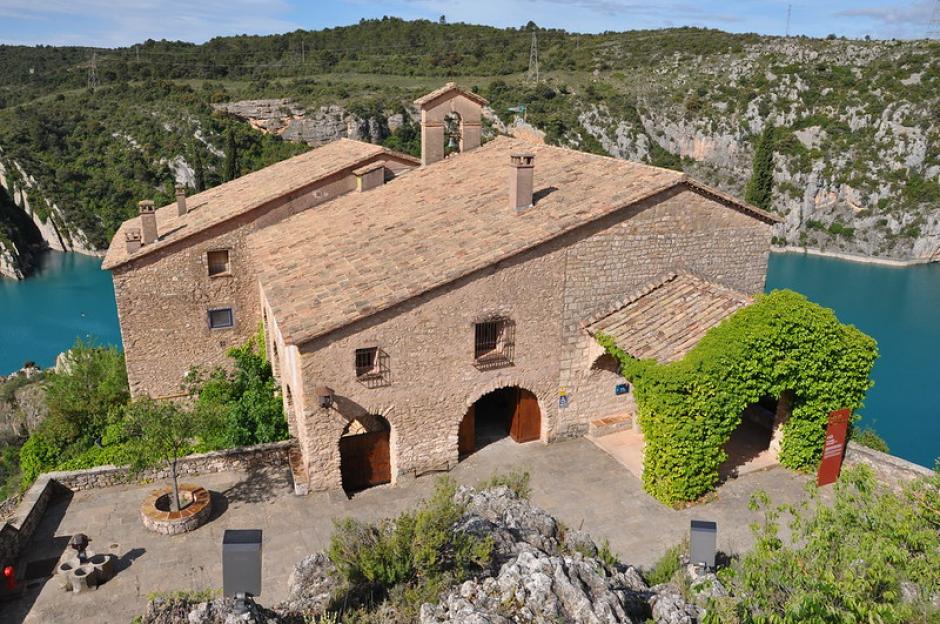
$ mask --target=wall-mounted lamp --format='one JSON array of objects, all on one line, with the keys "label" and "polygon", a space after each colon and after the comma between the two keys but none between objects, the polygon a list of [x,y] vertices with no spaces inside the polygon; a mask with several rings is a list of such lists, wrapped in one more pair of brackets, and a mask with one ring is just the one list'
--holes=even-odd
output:
[{"label": "wall-mounted lamp", "polygon": [[334,399],[334,393],[332,389],[326,386],[319,386],[315,389],[320,407],[328,409],[333,405]]}]

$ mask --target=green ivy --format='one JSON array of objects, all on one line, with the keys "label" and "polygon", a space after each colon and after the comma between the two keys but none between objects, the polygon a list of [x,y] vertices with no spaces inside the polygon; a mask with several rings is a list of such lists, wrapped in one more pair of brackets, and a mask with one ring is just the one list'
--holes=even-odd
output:
[{"label": "green ivy", "polygon": [[813,470],[819,463],[829,411],[842,408],[859,409],[872,382],[869,374],[878,354],[875,341],[854,327],[840,323],[833,312],[809,301],[803,296],[787,289],[756,297],[753,304],[738,311],[708,333],[682,360],[666,364],[633,358],[617,346],[610,336],[598,336],[598,342],[620,362],[622,374],[634,384],[639,420],[646,442],[643,480],[646,491],[666,504],[695,500],[714,488],[719,481],[718,468],[728,457],[722,448],[741,420],[741,413],[747,406],[767,396],[778,398],[786,392],[794,395],[791,418],[784,424],[780,462],[795,470]]}]

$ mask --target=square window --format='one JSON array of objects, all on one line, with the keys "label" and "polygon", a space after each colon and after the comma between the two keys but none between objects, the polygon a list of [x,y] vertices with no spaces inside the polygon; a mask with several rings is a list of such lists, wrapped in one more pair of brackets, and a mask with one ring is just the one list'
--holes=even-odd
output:
[{"label": "square window", "polygon": [[234,326],[233,308],[218,308],[209,310],[208,315],[210,328],[213,329],[230,328]]},{"label": "square window", "polygon": [[508,365],[512,363],[514,343],[513,338],[514,324],[509,319],[501,318],[495,318],[475,323],[474,357],[478,367],[488,368]]},{"label": "square window", "polygon": [[212,250],[207,253],[208,271],[209,276],[228,274],[230,271],[229,250],[225,249],[221,250]]},{"label": "square window", "polygon": [[374,347],[371,348],[366,348],[356,349],[355,354],[355,368],[357,378],[362,378],[378,373],[378,349]]}]

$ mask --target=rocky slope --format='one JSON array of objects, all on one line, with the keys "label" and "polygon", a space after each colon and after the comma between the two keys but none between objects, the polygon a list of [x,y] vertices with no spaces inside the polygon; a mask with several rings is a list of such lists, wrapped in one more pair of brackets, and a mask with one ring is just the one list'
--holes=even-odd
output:
[{"label": "rocky slope", "polygon": [[[567,528],[541,509],[535,507],[504,486],[479,491],[460,487],[455,497],[467,510],[452,530],[493,539],[495,559],[492,571],[446,590],[436,603],[425,603],[420,609],[420,624],[509,624],[514,622],[592,624],[644,623],[651,620],[659,624],[693,624],[702,620],[708,598],[723,595],[724,589],[713,574],[693,575],[679,584],[664,584],[649,588],[637,568],[614,561],[602,552],[587,534]],[[289,600],[273,609],[255,607],[244,621],[267,624],[306,621],[329,621],[328,612],[343,588],[332,562],[320,552],[299,561],[289,579]],[[233,621],[233,603],[228,600],[198,601],[175,598],[158,598],[149,604],[142,624],[220,624]],[[392,622],[403,621],[395,612],[382,612],[378,620]],[[691,603],[682,596],[695,596]]]}]

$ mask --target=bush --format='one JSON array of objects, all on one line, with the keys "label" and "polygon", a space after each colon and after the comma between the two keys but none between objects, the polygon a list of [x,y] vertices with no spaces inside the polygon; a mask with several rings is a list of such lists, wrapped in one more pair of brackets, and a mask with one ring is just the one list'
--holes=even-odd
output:
[{"label": "bush", "polygon": [[885,440],[873,429],[865,427],[859,429],[853,428],[851,436],[851,440],[859,444],[885,453],[889,453],[889,448]]},{"label": "bush", "polygon": [[[871,622],[896,623],[940,621],[940,609],[934,600],[940,590],[940,474],[918,480],[898,494],[878,484],[867,466],[844,470],[834,489],[833,503],[823,504],[815,490],[810,499],[799,505],[771,506],[766,494],[756,493],[751,502],[752,510],[763,512],[763,522],[753,525],[756,545],[721,577],[737,600],[743,621],[794,624],[801,622]],[[789,546],[780,537],[781,519],[789,515]]]},{"label": "bush", "polygon": [[527,499],[531,496],[530,475],[528,471],[518,470],[513,470],[507,473],[495,474],[488,479],[479,483],[476,489],[481,490],[489,489],[502,486],[506,486],[515,493],[515,495],[522,499]]},{"label": "bush", "polygon": [[644,576],[648,585],[652,586],[664,583],[670,582],[682,566],[682,558],[688,551],[689,546],[687,539],[667,549],[663,555]]},{"label": "bush", "polygon": [[329,556],[348,585],[348,595],[342,604],[351,606],[372,605],[391,596],[406,610],[416,614],[421,602],[433,597],[441,587],[458,583],[490,565],[493,545],[490,539],[481,540],[472,535],[452,530],[466,509],[454,501],[455,485],[451,479],[443,478],[438,481],[434,494],[415,512],[405,512],[393,521],[385,521],[376,525],[349,519],[337,522],[328,549]]}]

